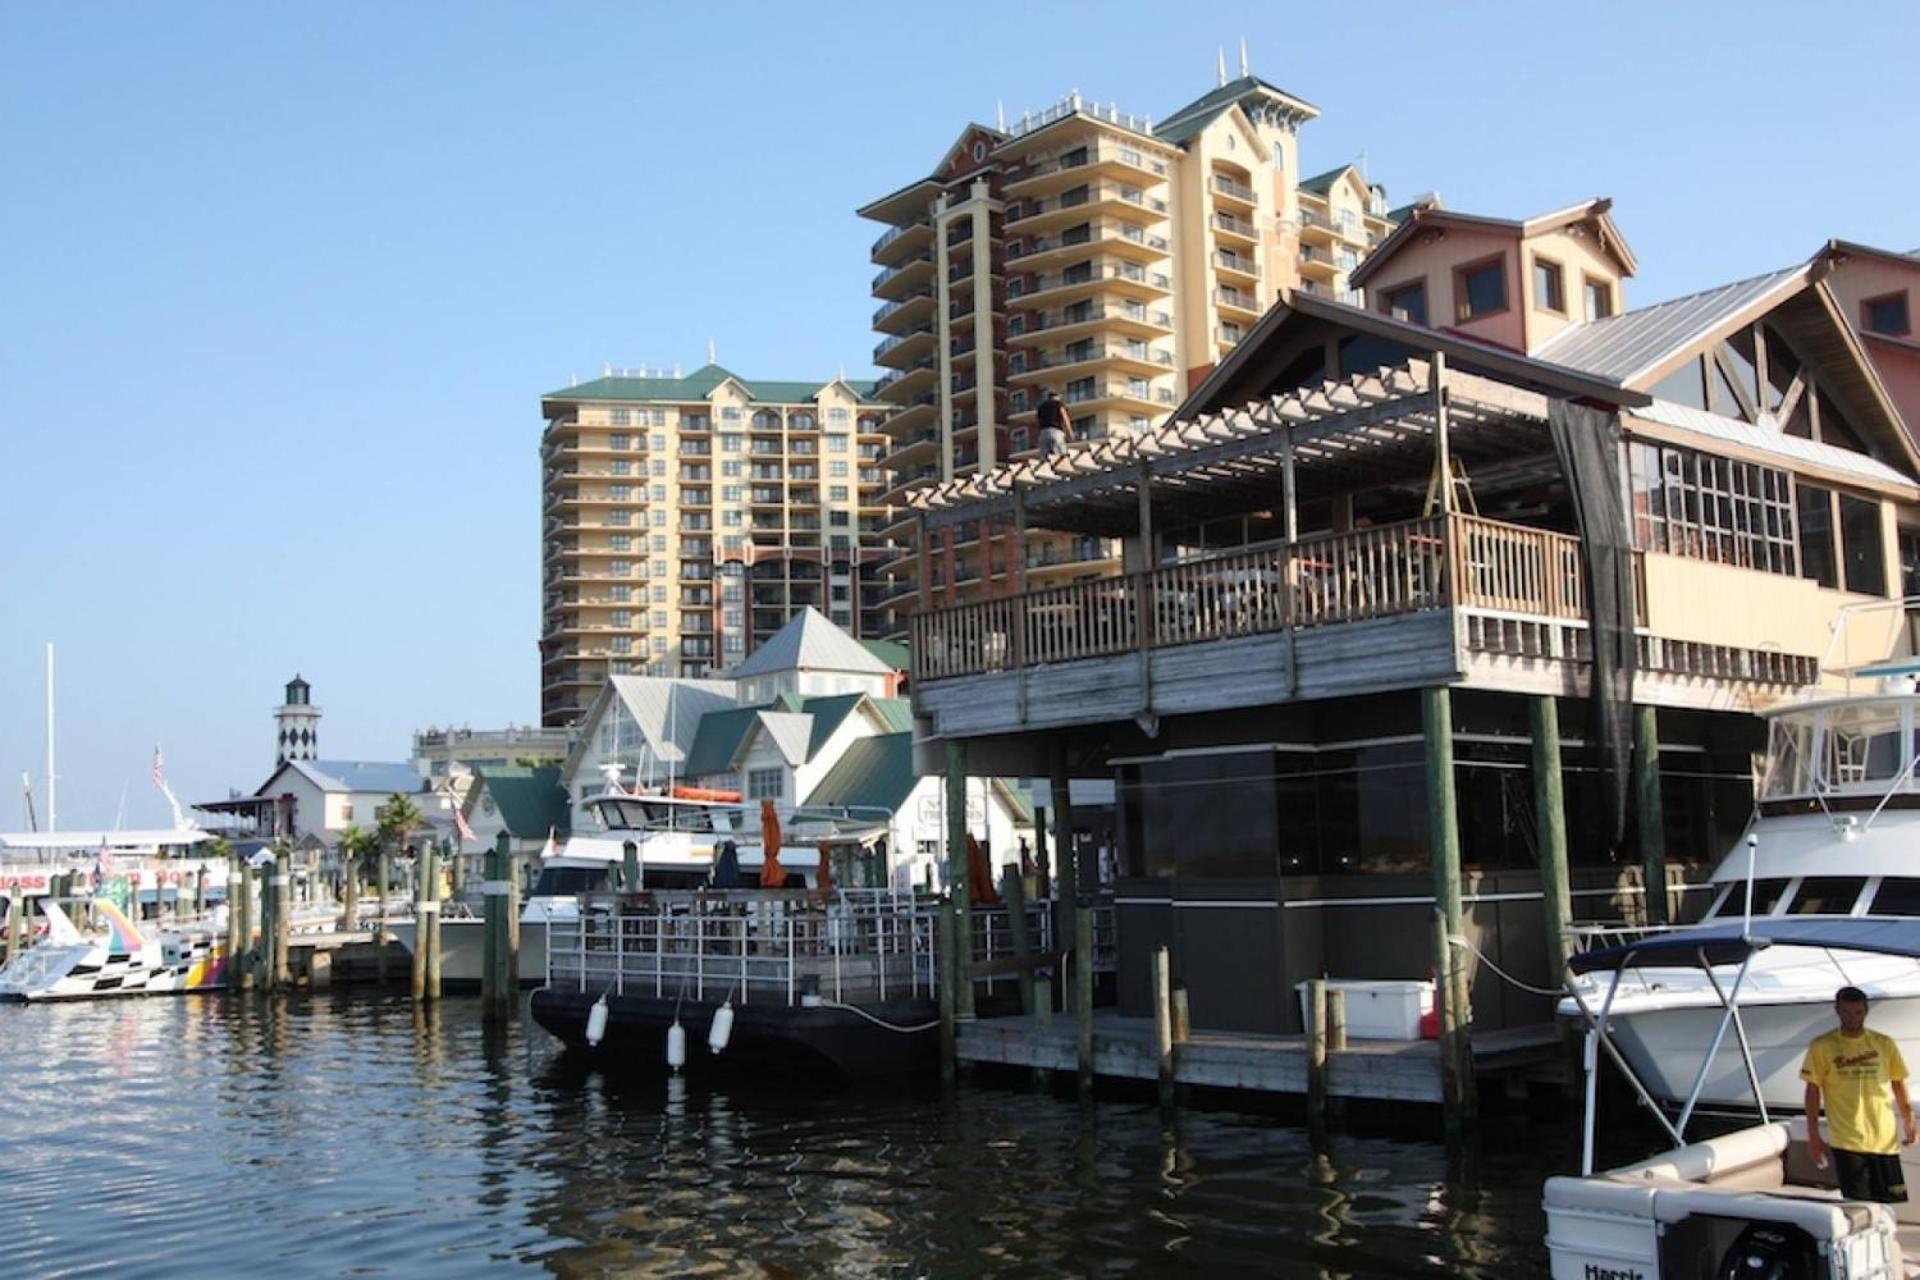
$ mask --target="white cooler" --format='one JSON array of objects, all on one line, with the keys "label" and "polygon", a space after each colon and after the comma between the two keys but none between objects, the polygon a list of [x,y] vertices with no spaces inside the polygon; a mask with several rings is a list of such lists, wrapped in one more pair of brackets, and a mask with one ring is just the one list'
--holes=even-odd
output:
[{"label": "white cooler", "polygon": [[[1434,1010],[1434,984],[1430,981],[1402,980],[1356,980],[1326,979],[1328,990],[1338,989],[1345,993],[1345,1019],[1347,1036],[1354,1039],[1405,1040],[1420,1039],[1420,1019]],[[1302,981],[1295,986],[1300,1000],[1303,1027],[1309,1022],[1308,984]]]}]

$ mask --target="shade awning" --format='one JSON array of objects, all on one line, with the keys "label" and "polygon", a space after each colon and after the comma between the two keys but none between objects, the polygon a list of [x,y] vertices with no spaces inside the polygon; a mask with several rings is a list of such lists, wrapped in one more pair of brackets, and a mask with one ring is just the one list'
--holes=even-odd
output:
[{"label": "shade awning", "polygon": [[1738,964],[1753,952],[1776,946],[1871,952],[1920,958],[1920,918],[1811,917],[1761,920],[1753,925],[1750,936],[1743,921],[1696,927],[1648,936],[1626,944],[1592,951],[1571,958],[1567,964],[1575,975],[1644,966],[1693,968]]}]

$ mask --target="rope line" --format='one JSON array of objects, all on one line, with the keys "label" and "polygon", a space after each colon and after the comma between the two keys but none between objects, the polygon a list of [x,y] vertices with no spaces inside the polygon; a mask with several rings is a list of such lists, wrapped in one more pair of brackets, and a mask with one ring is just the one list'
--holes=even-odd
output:
[{"label": "rope line", "polygon": [[939,1019],[914,1026],[904,1026],[888,1022],[858,1007],[822,998],[819,1002],[819,1006],[853,1013],[885,1029],[904,1034],[914,1034],[936,1029],[940,1024]]},{"label": "rope line", "polygon": [[1514,987],[1531,994],[1556,998],[1565,995],[1564,989],[1559,988],[1543,988],[1531,985],[1512,976],[1502,969],[1489,958],[1469,939],[1462,935],[1449,935],[1449,941],[1452,945],[1469,950],[1484,964],[1499,977]]}]

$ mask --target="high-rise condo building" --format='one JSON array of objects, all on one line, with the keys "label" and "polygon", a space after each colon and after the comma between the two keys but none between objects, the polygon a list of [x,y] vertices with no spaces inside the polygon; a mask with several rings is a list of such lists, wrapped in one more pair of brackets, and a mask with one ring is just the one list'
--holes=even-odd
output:
[{"label": "high-rise condo building", "polygon": [[1037,447],[1036,406],[1048,388],[1063,397],[1079,440],[1141,431],[1158,424],[1249,330],[1285,287],[1349,297],[1347,272],[1393,228],[1384,193],[1351,165],[1301,181],[1297,135],[1318,109],[1243,70],[1242,75],[1158,121],[1071,96],[1037,115],[965,128],[929,175],[858,210],[887,228],[873,244],[876,362],[887,370],[875,390],[889,408],[884,425],[893,541],[915,549],[889,563],[885,627],[897,634],[913,609],[1107,573],[1117,566],[1117,545],[1103,538],[1025,537],[1020,531],[962,527],[933,534],[921,549],[905,498],[915,487],[994,466]]},{"label": "high-rise condo building", "polygon": [[878,635],[880,582],[870,580],[883,524],[883,408],[865,382],[747,381],[712,363],[684,377],[622,370],[542,397],[542,724],[558,727],[579,718],[609,673],[699,677],[735,664],[804,606],[812,605],[854,635]]}]

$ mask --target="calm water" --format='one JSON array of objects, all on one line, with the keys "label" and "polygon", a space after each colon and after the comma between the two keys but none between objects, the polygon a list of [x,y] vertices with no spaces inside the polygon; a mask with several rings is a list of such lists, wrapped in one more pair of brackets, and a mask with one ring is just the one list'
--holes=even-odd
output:
[{"label": "calm water", "polygon": [[575,1069],[535,1026],[486,1031],[473,1001],[455,1000],[420,1018],[406,1001],[342,995],[280,1006],[215,998],[154,999],[45,1007],[0,1006],[0,1267],[7,1276],[469,1275],[539,1267],[561,1275],[856,1277],[1014,1275],[1522,1276],[1544,1273],[1539,1182],[1574,1161],[1575,1123],[1500,1125],[1461,1161],[1427,1138],[1336,1135],[1324,1159],[1285,1118],[1189,1108],[1168,1128],[1150,1102],[1104,1101],[1084,1109],[1071,1098],[1010,1087],[966,1087],[948,1103],[937,1092],[718,1091],[683,1081],[613,1081]]}]

